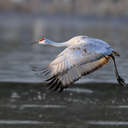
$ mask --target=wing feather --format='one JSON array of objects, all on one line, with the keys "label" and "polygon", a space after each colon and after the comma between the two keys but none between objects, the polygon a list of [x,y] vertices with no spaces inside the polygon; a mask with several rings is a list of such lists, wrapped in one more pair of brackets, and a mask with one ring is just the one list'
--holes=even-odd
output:
[{"label": "wing feather", "polygon": [[108,61],[110,57],[108,56],[103,56],[105,55],[101,53],[84,52],[87,50],[79,47],[67,47],[63,52],[58,55],[56,59],[51,62],[48,66],[48,80],[46,81],[50,81],[50,88],[53,88],[54,86],[54,90],[57,90],[62,91],[63,89],[68,87],[77,80],[81,78],[84,75],[86,75],[92,72],[101,67],[108,62]]}]

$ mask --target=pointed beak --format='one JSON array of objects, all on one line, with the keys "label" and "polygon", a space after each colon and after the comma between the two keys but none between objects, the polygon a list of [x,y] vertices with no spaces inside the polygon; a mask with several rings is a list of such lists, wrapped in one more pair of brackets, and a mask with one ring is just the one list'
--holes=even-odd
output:
[{"label": "pointed beak", "polygon": [[32,41],[31,44],[34,45],[38,44],[38,41]]}]

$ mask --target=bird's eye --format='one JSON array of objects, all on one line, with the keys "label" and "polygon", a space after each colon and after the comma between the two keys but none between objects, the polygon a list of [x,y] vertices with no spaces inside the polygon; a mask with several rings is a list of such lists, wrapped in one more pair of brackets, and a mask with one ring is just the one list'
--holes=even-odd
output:
[{"label": "bird's eye", "polygon": [[39,40],[42,41],[46,39],[42,38]]}]

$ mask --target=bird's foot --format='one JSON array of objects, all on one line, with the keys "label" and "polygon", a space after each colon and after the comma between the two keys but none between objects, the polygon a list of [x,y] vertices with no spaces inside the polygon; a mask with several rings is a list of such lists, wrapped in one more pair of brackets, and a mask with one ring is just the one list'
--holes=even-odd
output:
[{"label": "bird's foot", "polygon": [[126,84],[124,79],[120,76],[118,76],[117,80],[120,85],[124,87],[127,87],[127,84]]}]

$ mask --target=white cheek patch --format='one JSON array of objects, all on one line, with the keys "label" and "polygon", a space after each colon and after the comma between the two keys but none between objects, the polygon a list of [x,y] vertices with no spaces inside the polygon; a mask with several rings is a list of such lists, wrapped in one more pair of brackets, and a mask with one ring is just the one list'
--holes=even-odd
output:
[{"label": "white cheek patch", "polygon": [[45,44],[45,41],[39,41],[39,44]]}]

